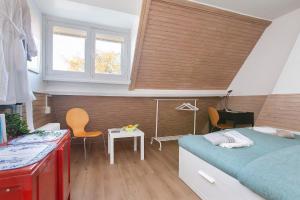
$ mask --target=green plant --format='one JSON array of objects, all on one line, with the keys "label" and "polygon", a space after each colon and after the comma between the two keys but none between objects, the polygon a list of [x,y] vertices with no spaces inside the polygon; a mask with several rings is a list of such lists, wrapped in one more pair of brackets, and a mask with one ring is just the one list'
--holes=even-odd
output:
[{"label": "green plant", "polygon": [[14,138],[23,135],[27,134],[30,132],[27,125],[26,121],[22,120],[21,116],[18,114],[10,114],[6,113],[5,116],[6,122],[6,126],[7,134],[9,138]]}]

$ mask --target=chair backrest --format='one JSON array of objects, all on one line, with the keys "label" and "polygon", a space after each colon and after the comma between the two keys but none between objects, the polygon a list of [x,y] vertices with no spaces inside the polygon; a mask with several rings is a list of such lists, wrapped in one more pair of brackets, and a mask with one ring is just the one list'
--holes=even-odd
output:
[{"label": "chair backrest", "polygon": [[67,112],[66,119],[67,124],[72,130],[75,137],[77,137],[84,136],[85,130],[85,128],[89,121],[89,117],[87,112],[83,109],[79,108],[72,108]]},{"label": "chair backrest", "polygon": [[212,107],[208,107],[208,116],[209,114],[210,121],[212,125],[212,126],[217,127],[218,127],[219,118],[219,114],[217,110],[215,109],[217,108]]}]

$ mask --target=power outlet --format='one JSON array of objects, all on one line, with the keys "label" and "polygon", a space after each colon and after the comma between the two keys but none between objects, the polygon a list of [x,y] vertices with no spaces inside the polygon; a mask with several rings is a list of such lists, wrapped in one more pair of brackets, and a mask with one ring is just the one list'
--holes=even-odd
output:
[{"label": "power outlet", "polygon": [[45,106],[45,114],[50,114],[51,112],[51,107],[47,106],[46,108]]}]

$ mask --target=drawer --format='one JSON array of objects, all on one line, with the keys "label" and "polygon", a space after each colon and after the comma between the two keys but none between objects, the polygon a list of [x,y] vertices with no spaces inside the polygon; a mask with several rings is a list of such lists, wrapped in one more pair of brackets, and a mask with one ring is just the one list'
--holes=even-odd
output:
[{"label": "drawer", "polygon": [[[219,179],[216,179],[216,175],[215,177],[209,170],[207,170],[205,166],[201,165],[203,163],[197,162],[199,161],[194,158],[190,156],[182,158],[180,161],[180,177],[185,183],[191,187],[191,189],[203,199],[206,200],[217,200],[221,198],[218,196],[226,190],[224,187],[223,183],[219,182]],[[221,199],[224,199],[224,194],[222,194],[222,198]]]},{"label": "drawer", "polygon": [[263,199],[242,185],[237,180],[218,169],[197,157],[184,149],[180,148],[179,171],[179,177],[200,197],[205,200],[225,200],[223,199],[238,200],[242,199],[245,200],[263,200]]},{"label": "drawer", "polygon": [[0,188],[0,199],[7,200],[21,200],[23,199],[22,192],[22,188],[19,186],[14,186],[16,187]]}]

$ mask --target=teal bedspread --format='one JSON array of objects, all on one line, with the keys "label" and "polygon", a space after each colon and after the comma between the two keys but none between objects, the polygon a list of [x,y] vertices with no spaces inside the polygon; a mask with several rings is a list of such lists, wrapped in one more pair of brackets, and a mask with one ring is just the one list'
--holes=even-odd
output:
[{"label": "teal bedspread", "polygon": [[213,145],[201,136],[195,135],[189,136],[185,136],[179,139],[179,145],[190,152],[211,164],[225,172],[230,175],[236,178],[241,169],[249,163],[254,160],[264,155],[274,151],[295,145],[300,145],[300,135],[295,139],[287,139],[257,132],[251,129],[244,128],[242,129],[235,129],[247,137],[254,141],[255,145],[248,147],[244,148],[228,149]]},{"label": "teal bedspread", "polygon": [[[179,141],[179,145],[183,148],[223,171],[239,180],[246,186],[263,197],[270,200],[293,200],[300,199],[300,136],[296,136],[296,139],[288,139],[266,134],[259,133],[251,129],[244,128],[240,129],[235,129],[247,137],[254,141],[254,145],[250,147],[232,149],[228,149],[213,145],[201,136],[184,136]],[[288,186],[282,186],[287,183],[288,183]]]},{"label": "teal bedspread", "polygon": [[238,180],[244,185],[258,194],[267,199],[272,200],[300,200],[300,145],[295,146],[279,150],[261,157],[253,161],[243,168],[240,172],[238,176]]}]

